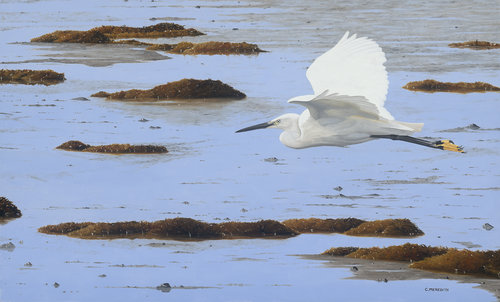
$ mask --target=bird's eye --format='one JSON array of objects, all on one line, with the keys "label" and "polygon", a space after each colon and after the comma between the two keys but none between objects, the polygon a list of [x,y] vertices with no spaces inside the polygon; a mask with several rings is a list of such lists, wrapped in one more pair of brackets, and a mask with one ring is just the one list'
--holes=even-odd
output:
[{"label": "bird's eye", "polygon": [[275,121],[274,124],[276,125],[280,124],[281,120],[279,120],[279,119]]}]

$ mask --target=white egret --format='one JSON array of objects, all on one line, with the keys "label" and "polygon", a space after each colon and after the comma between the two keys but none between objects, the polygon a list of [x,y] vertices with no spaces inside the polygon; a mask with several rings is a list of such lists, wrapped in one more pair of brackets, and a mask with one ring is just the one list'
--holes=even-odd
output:
[{"label": "white egret", "polygon": [[376,42],[365,37],[356,38],[356,34],[350,36],[347,31],[336,45],[314,61],[307,70],[306,75],[314,91],[314,95],[305,95],[292,98],[287,102],[301,105],[307,108],[300,115],[292,113],[282,115],[268,122],[241,129],[235,132],[242,132],[266,128],[278,128],[283,130],[280,136],[280,141],[285,145],[292,148],[304,148],[318,146],[344,146],[361,143],[375,139],[386,139],[399,140],[439,149],[459,152],[463,152],[462,147],[457,146],[451,140],[430,141],[412,137],[410,135],[421,130],[423,123],[411,123],[398,121],[384,108],[384,104],[388,89],[388,77],[384,64],[386,60],[384,52]]}]

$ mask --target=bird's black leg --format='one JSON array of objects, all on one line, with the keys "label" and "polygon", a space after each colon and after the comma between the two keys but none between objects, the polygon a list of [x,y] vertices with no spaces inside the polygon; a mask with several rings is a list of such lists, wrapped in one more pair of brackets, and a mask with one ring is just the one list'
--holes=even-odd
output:
[{"label": "bird's black leg", "polygon": [[409,136],[395,135],[371,135],[372,138],[380,138],[403,141],[420,145],[432,148],[457,152],[464,153],[463,148],[454,144],[452,140],[440,140],[434,142],[430,141]]}]

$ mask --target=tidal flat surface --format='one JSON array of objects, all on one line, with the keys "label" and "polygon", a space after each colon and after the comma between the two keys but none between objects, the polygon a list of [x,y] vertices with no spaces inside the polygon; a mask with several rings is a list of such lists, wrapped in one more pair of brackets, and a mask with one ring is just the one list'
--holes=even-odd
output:
[{"label": "tidal flat surface", "polygon": [[[0,69],[50,69],[65,73],[66,82],[52,86],[0,85],[0,195],[9,198],[23,213],[23,217],[0,224],[0,244],[13,243],[16,248],[0,249],[0,301],[162,301],[307,301],[318,300],[383,301],[498,301],[500,280],[490,279],[488,291],[474,283],[463,283],[446,274],[422,274],[420,279],[388,278],[387,282],[354,277],[349,265],[330,265],[328,261],[297,256],[318,254],[334,246],[388,246],[407,242],[479,250],[500,250],[500,122],[498,118],[500,93],[472,93],[468,94],[411,92],[400,88],[408,82],[430,78],[446,82],[481,81],[500,86],[500,51],[448,48],[449,43],[476,40],[500,42],[499,7],[492,1],[265,1],[4,1],[0,2]],[[302,107],[286,103],[289,98],[312,92],[304,72],[316,57],[332,47],[347,30],[376,40],[386,53],[390,84],[386,107],[397,120],[426,123],[419,137],[452,139],[468,153],[457,154],[394,141],[374,141],[345,148],[323,147],[300,150],[288,149],[279,142],[277,129],[235,134],[236,129],[266,121],[285,112],[302,112]],[[177,217],[187,217],[209,222],[304,218],[358,218],[363,219],[410,218],[426,235],[412,239],[369,238],[340,235],[305,234],[285,240],[262,239],[194,241],[148,240],[144,239],[86,240],[37,233],[40,226],[72,221],[109,222],[135,220],[151,221]],[[253,56],[188,56],[167,54],[124,45],[91,45],[28,43],[30,39],[57,30],[84,30],[103,25],[145,26],[167,21],[202,30],[204,36],[153,40],[158,43],[221,41],[254,43],[268,52]],[[112,101],[90,97],[94,92],[145,89],[185,78],[221,80],[248,95],[244,100],[136,103]],[[54,149],[67,140],[80,140],[93,145],[118,143],[166,145],[170,153],[157,155],[115,155],[68,152]],[[170,283],[171,291],[156,289],[163,283]],[[466,128],[474,122],[480,129]],[[484,229],[486,222],[495,228]]]}]

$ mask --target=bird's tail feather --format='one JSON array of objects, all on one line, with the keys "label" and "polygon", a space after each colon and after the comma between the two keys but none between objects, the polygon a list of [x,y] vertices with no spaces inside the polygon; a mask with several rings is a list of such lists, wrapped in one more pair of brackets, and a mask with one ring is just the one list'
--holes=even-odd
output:
[{"label": "bird's tail feather", "polygon": [[400,121],[398,122],[405,126],[413,130],[413,132],[420,132],[422,129],[424,125],[424,123],[416,123],[400,122]]}]

